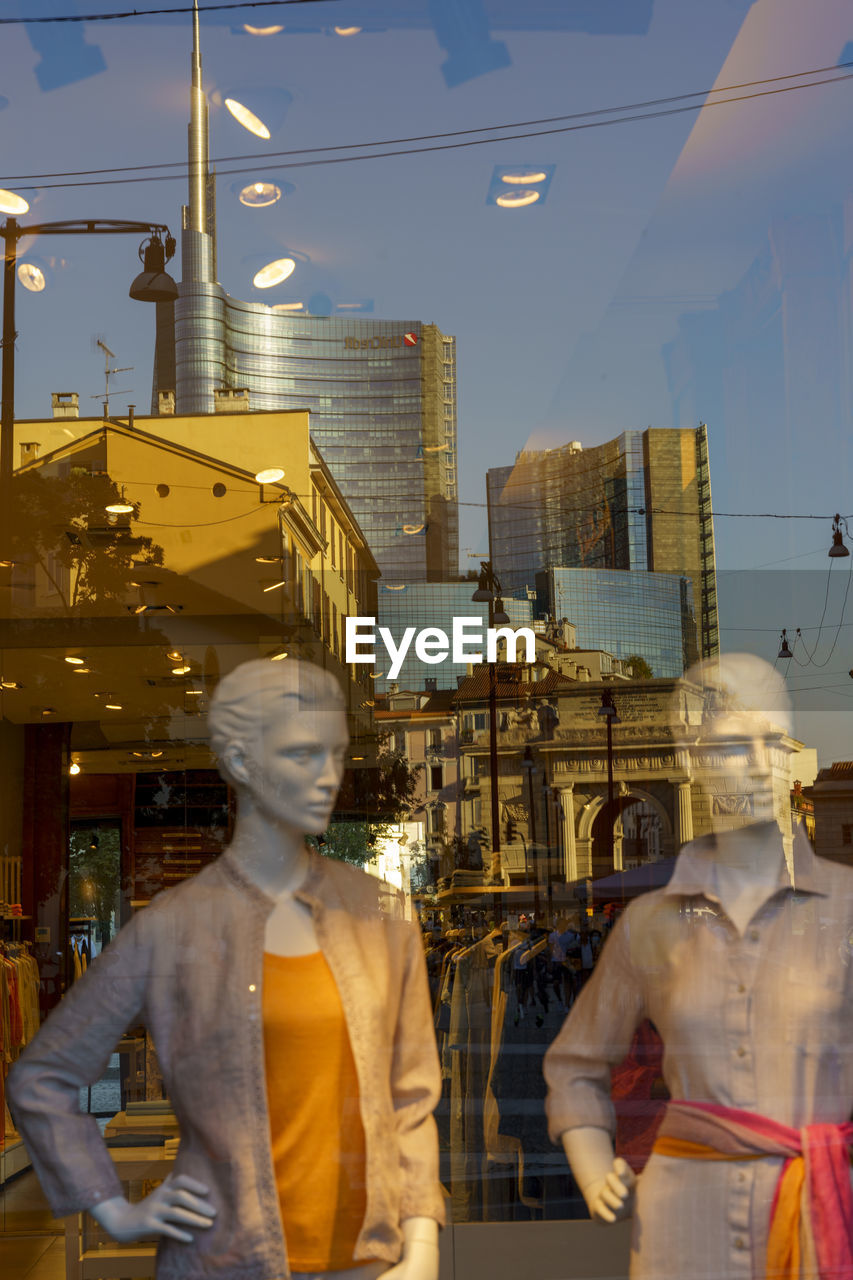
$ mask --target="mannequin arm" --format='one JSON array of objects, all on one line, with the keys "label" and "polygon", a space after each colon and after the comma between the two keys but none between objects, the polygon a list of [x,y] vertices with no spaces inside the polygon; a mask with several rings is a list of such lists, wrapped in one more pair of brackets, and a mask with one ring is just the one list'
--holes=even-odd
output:
[{"label": "mannequin arm", "polygon": [[194,1237],[188,1228],[205,1229],[212,1225],[216,1210],[207,1198],[208,1187],[185,1175],[169,1175],[156,1189],[139,1202],[132,1204],[122,1196],[113,1197],[98,1203],[87,1210],[117,1242],[126,1243],[154,1236],[166,1236],[190,1244]]},{"label": "mannequin arm", "polygon": [[574,1177],[583,1195],[591,1217],[599,1222],[612,1223],[629,1216],[633,1206],[633,1191],[637,1178],[622,1157],[614,1157],[613,1145],[608,1130],[601,1128],[588,1126],[567,1130],[560,1137]]},{"label": "mannequin arm", "polygon": [[436,1220],[428,1217],[419,1216],[402,1220],[401,1227],[404,1238],[402,1257],[400,1262],[383,1276],[383,1280],[437,1280],[439,1269],[439,1252],[438,1237],[439,1225]]}]

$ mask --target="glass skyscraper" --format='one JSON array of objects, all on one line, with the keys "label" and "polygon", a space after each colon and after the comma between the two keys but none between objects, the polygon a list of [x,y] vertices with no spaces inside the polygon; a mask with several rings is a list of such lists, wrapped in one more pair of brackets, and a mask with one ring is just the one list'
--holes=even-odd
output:
[{"label": "glass skyscraper", "polygon": [[396,322],[340,316],[287,315],[273,312],[268,306],[232,300],[218,285],[206,285],[203,292],[183,290],[175,308],[176,406],[179,413],[212,412],[215,387],[247,388],[251,411],[307,407],[311,413],[311,434],[366,535],[385,580],[404,582],[441,580],[458,571],[455,339],[417,321]]},{"label": "glass skyscraper", "polygon": [[491,547],[494,566],[505,588],[514,593],[537,582],[537,574],[553,569],[619,570],[689,579],[695,604],[699,656],[713,656],[719,649],[713,528],[706,428],[667,429],[627,430],[613,440],[588,449],[576,441],[557,448],[519,453],[513,465],[490,469],[487,474]]},{"label": "glass skyscraper", "polygon": [[177,303],[158,303],[152,413],[160,412],[161,393],[174,391],[174,411],[180,414],[214,413],[216,390],[246,391],[250,411],[308,409],[311,414],[311,435],[365,534],[386,582],[442,581],[458,572],[456,369],[455,339],[420,321],[387,321],[343,315],[287,314],[262,303],[243,302],[229,296],[216,280],[215,211],[208,162],[207,117],[196,31],[193,58],[193,90],[190,135],[190,203],[183,211],[182,274]]},{"label": "glass skyscraper", "polygon": [[692,584],[688,578],[669,574],[603,569],[554,568],[537,574],[537,612],[566,618],[575,625],[577,648],[603,650],[621,659],[635,654],[645,659],[655,677],[678,677],[698,658],[696,621],[693,604]]}]

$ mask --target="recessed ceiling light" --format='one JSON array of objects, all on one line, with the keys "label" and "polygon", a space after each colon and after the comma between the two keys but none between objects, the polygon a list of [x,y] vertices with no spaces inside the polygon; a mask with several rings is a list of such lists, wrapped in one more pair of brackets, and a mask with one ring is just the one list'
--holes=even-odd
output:
[{"label": "recessed ceiling light", "polygon": [[281,188],[274,183],[257,181],[246,186],[240,191],[238,198],[243,205],[250,207],[265,207],[275,204],[282,196]]},{"label": "recessed ceiling light", "polygon": [[501,174],[501,181],[508,184],[525,186],[543,182],[545,181],[548,175],[545,171],[539,170],[538,171],[520,172],[505,172]]},{"label": "recessed ceiling light", "polygon": [[255,481],[260,484],[268,484],[275,483],[283,479],[285,475],[284,469],[277,467],[272,467],[258,471],[254,477]]},{"label": "recessed ceiling light", "polygon": [[46,716],[56,714],[56,709],[51,707],[44,707],[41,711],[42,716]]},{"label": "recessed ceiling light", "polygon": [[46,279],[42,270],[35,263],[21,262],[17,270],[18,280],[27,290],[33,292],[42,292],[46,286]]},{"label": "recessed ceiling light", "polygon": [[167,653],[166,656],[169,660],[180,663],[183,659],[183,655],[180,651],[172,650]]},{"label": "recessed ceiling light", "polygon": [[189,673],[192,668],[188,665],[180,665],[182,666],[177,666],[172,669],[172,674],[177,675],[183,675]]},{"label": "recessed ceiling light", "polygon": [[363,28],[356,26],[344,27],[336,26],[334,28],[335,33],[343,37],[347,37],[352,36],[361,32]]},{"label": "recessed ceiling light", "polygon": [[164,754],[162,750],[157,750],[150,753],[152,759],[160,758]]},{"label": "recessed ceiling light", "polygon": [[253,278],[254,287],[264,289],[273,287],[288,279],[295,269],[296,263],[294,258],[285,257],[269,262],[256,273]]},{"label": "recessed ceiling light", "polygon": [[68,655],[64,659],[65,662],[76,666],[84,665],[85,659],[81,657]]},{"label": "recessed ceiling light", "polygon": [[270,661],[279,661],[287,657],[288,655],[287,651],[282,651],[270,655]]},{"label": "recessed ceiling light", "polygon": [[91,670],[87,667],[76,667],[72,670],[74,674],[90,674]]},{"label": "recessed ceiling light", "polygon": [[134,511],[134,506],[124,500],[109,504],[105,507],[105,511],[110,514],[120,515],[121,514],[132,514]]},{"label": "recessed ceiling light", "polygon": [[234,119],[250,132],[261,139],[269,140],[271,136],[270,131],[260,118],[247,107],[234,98],[225,97],[224,104]]},{"label": "recessed ceiling light", "polygon": [[280,33],[285,29],[283,25],[272,25],[264,27],[258,27],[245,23],[243,23],[244,29],[248,34],[261,37],[265,36],[269,36]]},{"label": "recessed ceiling light", "polygon": [[516,191],[500,194],[496,199],[496,204],[501,207],[506,208],[518,208],[531,205],[539,200],[541,193],[534,189]]},{"label": "recessed ceiling light", "polygon": [[115,710],[115,711],[123,709],[122,705],[117,703],[106,703],[104,708],[111,710]]},{"label": "recessed ceiling light", "polygon": [[81,768],[79,764],[73,761],[69,768],[69,774],[73,775],[77,775],[81,772]]},{"label": "recessed ceiling light", "polygon": [[30,206],[28,202],[22,197],[11,191],[4,189],[0,189],[0,212],[15,216],[24,214],[29,211]]},{"label": "recessed ceiling light", "polygon": [[16,681],[12,680],[2,680],[0,683],[0,688],[7,690],[19,690],[23,688],[23,685]]},{"label": "recessed ceiling light", "polygon": [[186,696],[202,696],[204,691],[201,689],[188,689],[184,691]]}]

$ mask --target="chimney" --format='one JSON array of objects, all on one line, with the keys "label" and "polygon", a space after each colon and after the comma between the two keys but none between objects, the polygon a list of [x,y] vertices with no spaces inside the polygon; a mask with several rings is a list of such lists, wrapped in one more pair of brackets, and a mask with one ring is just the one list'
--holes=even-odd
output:
[{"label": "chimney", "polygon": [[35,460],[38,456],[40,445],[38,441],[20,442],[20,464],[22,467]]},{"label": "chimney", "polygon": [[73,392],[51,393],[52,413],[54,419],[79,419],[79,394]]},{"label": "chimney", "polygon": [[214,390],[214,412],[219,413],[249,412],[249,393],[247,388],[221,388]]},{"label": "chimney", "polygon": [[175,416],[175,390],[168,390],[158,392],[158,416]]}]

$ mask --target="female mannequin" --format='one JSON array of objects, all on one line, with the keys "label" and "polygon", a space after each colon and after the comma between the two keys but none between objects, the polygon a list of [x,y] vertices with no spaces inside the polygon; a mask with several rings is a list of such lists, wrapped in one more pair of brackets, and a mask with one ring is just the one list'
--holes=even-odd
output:
[{"label": "female mannequin", "polygon": [[[304,662],[248,662],[222,680],[210,708],[210,731],[221,769],[238,793],[238,812],[232,843],[221,860],[192,880],[160,895],[122,931],[50,1019],[9,1076],[9,1102],[56,1214],[87,1208],[119,1242],[158,1236],[158,1278],[221,1275],[224,1280],[261,1280],[285,1274],[396,1280],[437,1280],[437,1232],[444,1211],[437,1179],[437,1141],[431,1113],[441,1089],[420,940],[415,926],[380,913],[375,882],[361,872],[307,852],[303,836],[325,831],[342,777],[348,739],[342,694],[332,676]],[[289,1173],[270,1130],[271,1114],[298,1121],[316,1082],[299,1079],[292,1100],[272,1096],[265,1085],[288,1088],[269,1052],[274,1018],[289,1011],[270,1009],[263,992],[277,971],[304,973],[310,968],[330,981],[333,1025],[355,1080],[347,1121],[359,1142],[350,1174],[339,1168],[321,1184],[314,1217],[328,1224],[332,1242],[304,1221],[302,1251],[326,1250],[289,1270],[284,1226],[291,1206],[276,1194]],[[77,1088],[101,1074],[103,1058],[139,1011],[151,1030],[182,1131],[175,1172],[145,1199],[132,1205],[119,1193],[104,1145],[77,1111]],[[314,1145],[325,1152],[329,1135],[309,1132],[290,1151],[310,1175]],[[362,1205],[349,1237],[336,1209],[339,1203]],[[333,1049],[314,1045],[318,1065],[325,1068]],[[337,1115],[342,1099],[329,1097],[328,1113]]]},{"label": "female mannequin", "polygon": [[[551,1138],[561,1142],[593,1219],[610,1223],[634,1213],[631,1277],[650,1279],[853,1275],[853,1201],[847,1169],[853,1089],[853,982],[850,961],[853,920],[853,871],[815,858],[804,836],[795,835],[792,858],[786,857],[774,803],[773,766],[780,770],[785,734],[791,734],[783,681],[768,665],[749,655],[730,655],[687,674],[689,680],[717,690],[717,703],[705,720],[700,739],[717,757],[721,784],[751,798],[753,822],[694,841],[683,848],[670,884],[633,902],[617,925],[591,979],[545,1059]],[[649,1016],[664,1040],[664,1076],[672,1098],[651,1158],[638,1183],[625,1162],[613,1156],[609,1069],[622,1059],[637,1025]]]}]

